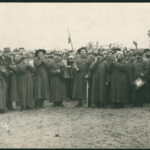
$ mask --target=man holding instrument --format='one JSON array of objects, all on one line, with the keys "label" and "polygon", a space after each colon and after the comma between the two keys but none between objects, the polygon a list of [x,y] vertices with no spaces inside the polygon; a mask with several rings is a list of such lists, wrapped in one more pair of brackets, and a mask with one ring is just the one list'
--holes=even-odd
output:
[{"label": "man holding instrument", "polygon": [[142,53],[140,52],[136,52],[136,61],[134,62],[133,73],[133,79],[134,77],[133,84],[134,89],[133,94],[133,102],[134,106],[143,106],[143,105],[145,101],[146,92],[145,88],[146,90],[145,82],[147,71],[147,67],[146,63],[142,58]]},{"label": "man holding instrument", "polygon": [[74,67],[75,72],[74,74],[73,89],[72,98],[74,99],[78,99],[79,101],[77,105],[77,107],[78,107],[82,106],[83,102],[83,101],[85,98],[86,85],[85,84],[85,79],[87,76],[87,72],[88,74],[89,67],[91,63],[91,60],[87,57],[87,53],[88,53],[86,49],[86,47],[82,47],[76,52],[78,52],[80,56],[77,59],[76,57],[75,63],[76,65]]}]

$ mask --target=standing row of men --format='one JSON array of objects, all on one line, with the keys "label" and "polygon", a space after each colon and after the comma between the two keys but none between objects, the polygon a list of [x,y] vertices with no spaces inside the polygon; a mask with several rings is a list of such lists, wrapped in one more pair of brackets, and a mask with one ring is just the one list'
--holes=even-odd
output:
[{"label": "standing row of men", "polygon": [[[15,109],[19,106],[23,109],[27,109],[43,107],[44,100],[49,100],[53,102],[53,106],[63,106],[63,100],[68,98],[78,100],[79,102],[77,106],[82,106],[87,91],[85,81],[88,80],[90,89],[88,91],[89,103],[88,101],[90,107],[102,107],[109,104],[113,104],[113,107],[122,107],[126,104],[133,104],[139,106],[146,102],[149,102],[150,98],[149,94],[150,86],[149,80],[150,72],[150,66],[149,51],[147,48],[144,53],[131,51],[121,51],[117,48],[109,51],[105,50],[99,53],[88,53],[86,48],[82,46],[74,56],[72,52],[63,55],[57,52],[46,53],[46,50],[42,49],[37,50],[35,53],[31,52],[24,52],[24,48],[16,49],[11,53],[10,48],[6,48],[0,54],[0,111],[4,113],[7,109]],[[137,88],[135,82],[138,78],[143,82],[142,86]]]},{"label": "standing row of men", "polygon": [[143,51],[137,50],[125,50],[121,51],[120,48],[115,48],[111,50],[104,50],[99,53],[95,54],[88,54],[87,50],[84,47],[78,50],[80,56],[74,61],[77,67],[74,74],[73,83],[72,98],[79,100],[78,106],[82,106],[86,95],[86,91],[85,82],[87,79],[89,83],[88,98],[89,98],[88,105],[93,108],[98,107],[104,107],[108,105],[114,108],[119,108],[123,107],[128,104],[132,104],[134,106],[143,106],[144,103],[150,102],[150,49],[144,49]]}]

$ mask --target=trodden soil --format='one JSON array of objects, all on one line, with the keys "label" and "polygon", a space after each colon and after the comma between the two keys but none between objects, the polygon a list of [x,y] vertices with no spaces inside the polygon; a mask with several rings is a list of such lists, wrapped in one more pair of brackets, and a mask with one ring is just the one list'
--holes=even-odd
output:
[{"label": "trodden soil", "polygon": [[9,111],[4,114],[0,114],[0,148],[150,148],[150,105],[147,105],[141,108],[132,107],[128,107],[120,109],[102,108],[79,108],[73,107],[78,103],[75,101],[68,102],[64,102],[65,107],[52,107],[52,104],[48,102],[45,102],[45,108],[36,109],[21,111]]}]

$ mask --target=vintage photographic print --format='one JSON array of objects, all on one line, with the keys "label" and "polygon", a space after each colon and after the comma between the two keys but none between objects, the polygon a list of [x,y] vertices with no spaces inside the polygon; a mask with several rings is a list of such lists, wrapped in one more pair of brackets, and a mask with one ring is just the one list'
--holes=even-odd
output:
[{"label": "vintage photographic print", "polygon": [[107,148],[120,149],[137,148],[141,149],[150,147],[150,20],[150,3],[55,3],[6,3],[0,3],[0,148],[73,148],[98,148],[109,149]]}]

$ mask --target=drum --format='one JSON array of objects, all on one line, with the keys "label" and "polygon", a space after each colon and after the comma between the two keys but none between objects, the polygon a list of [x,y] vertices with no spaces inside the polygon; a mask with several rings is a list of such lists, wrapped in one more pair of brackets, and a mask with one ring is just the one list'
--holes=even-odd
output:
[{"label": "drum", "polygon": [[144,86],[145,83],[142,78],[138,78],[134,81],[134,86],[136,91],[137,90]]}]

